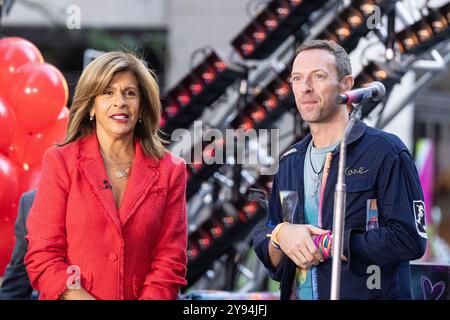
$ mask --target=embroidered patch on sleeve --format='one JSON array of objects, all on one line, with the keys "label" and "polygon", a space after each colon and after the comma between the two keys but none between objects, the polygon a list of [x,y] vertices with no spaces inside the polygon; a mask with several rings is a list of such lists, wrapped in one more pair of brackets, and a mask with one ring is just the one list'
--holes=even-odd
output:
[{"label": "embroidered patch on sleeve", "polygon": [[426,239],[428,239],[427,235],[425,217],[425,205],[423,201],[417,200],[413,201],[413,205],[415,222],[417,230],[420,236]]}]

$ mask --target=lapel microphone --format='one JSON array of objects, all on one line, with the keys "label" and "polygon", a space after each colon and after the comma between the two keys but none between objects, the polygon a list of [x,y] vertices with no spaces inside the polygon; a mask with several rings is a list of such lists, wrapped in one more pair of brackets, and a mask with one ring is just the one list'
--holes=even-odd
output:
[{"label": "lapel microphone", "polygon": [[103,183],[104,185],[102,189],[104,190],[108,189],[112,189],[112,185],[110,185],[108,181],[105,179],[104,181],[103,179]]}]

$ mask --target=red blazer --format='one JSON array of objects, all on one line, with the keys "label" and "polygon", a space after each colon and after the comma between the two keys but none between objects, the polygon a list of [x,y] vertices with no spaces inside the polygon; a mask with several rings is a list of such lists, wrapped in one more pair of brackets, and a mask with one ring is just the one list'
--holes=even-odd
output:
[{"label": "red blazer", "polygon": [[145,155],[139,141],[135,139],[135,156],[131,174],[119,209],[115,207],[112,191],[105,187],[104,180],[108,180],[96,135],[93,134],[62,147],[54,147],[46,153],[43,164],[41,181],[27,221],[29,247],[25,259],[26,268],[33,287],[40,292],[40,299],[57,299],[80,275],[81,286],[97,299],[175,299],[181,286],[185,285],[187,258],[186,254],[187,236],[185,188],[186,184],[186,166],[184,160],[167,153],[161,160],[157,161]]}]

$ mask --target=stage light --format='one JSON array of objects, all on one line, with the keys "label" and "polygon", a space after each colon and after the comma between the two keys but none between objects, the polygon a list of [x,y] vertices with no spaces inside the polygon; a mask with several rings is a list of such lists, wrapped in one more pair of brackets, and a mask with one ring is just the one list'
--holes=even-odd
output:
[{"label": "stage light", "polygon": [[213,64],[217,72],[221,73],[225,71],[227,67],[226,63],[224,61],[220,60],[216,59],[218,60],[214,60]]},{"label": "stage light", "polygon": [[199,94],[203,89],[203,85],[200,83],[194,83],[192,84],[191,84],[189,88],[191,92],[195,95]]},{"label": "stage light", "polygon": [[228,86],[237,80],[239,75],[238,71],[230,68],[215,52],[211,51],[204,60],[200,63],[172,89],[165,95],[165,100],[168,104],[163,104],[166,117],[162,130],[169,134],[176,128],[187,128],[202,114],[205,108],[213,103],[218,97],[224,93]]},{"label": "stage light", "polygon": [[263,95],[262,101],[262,105],[268,109],[269,110],[273,110],[277,107],[278,103],[278,101],[276,95],[268,92]]},{"label": "stage light", "polygon": [[403,74],[403,72],[397,72],[388,67],[385,63],[378,62],[373,61],[366,65],[362,71],[355,79],[355,83],[354,87],[364,87],[375,81],[382,82],[385,86],[387,85],[392,86],[400,81]]},{"label": "stage light", "polygon": [[162,111],[160,118],[159,127],[161,128],[165,126],[167,122],[167,115],[163,112]]},{"label": "stage light", "polygon": [[290,86],[287,80],[281,78],[274,92],[278,99],[281,100],[285,98],[290,94],[291,90]]},{"label": "stage light", "polygon": [[[188,163],[187,167],[191,174],[188,178],[187,183],[186,196],[188,201],[198,190],[202,182],[211,177],[214,172],[225,162],[225,158],[218,159],[218,163],[212,162],[217,158],[216,153],[217,148],[225,149],[225,140],[222,138],[218,138],[211,142],[202,142],[202,159],[199,161],[194,161],[197,159],[190,159],[192,163]],[[195,151],[194,145],[191,150],[190,154],[193,155]],[[205,161],[207,161],[212,164],[206,164]]]},{"label": "stage light", "polygon": [[447,5],[439,9],[429,9],[428,15],[396,34],[396,41],[400,51],[403,54],[418,54],[425,50],[426,50],[433,46],[442,40],[448,38],[449,28],[449,24],[446,16],[446,12],[448,5]]},{"label": "stage light", "polygon": [[291,11],[289,3],[283,2],[279,4],[279,5],[276,9],[276,13],[279,19],[283,19],[287,17],[290,13]]},{"label": "stage light", "polygon": [[400,50],[402,54],[411,50],[418,47],[420,42],[416,34],[415,33],[412,29],[413,28],[409,28],[404,30],[397,35],[397,42],[399,46]]},{"label": "stage light", "polygon": [[232,123],[232,128],[240,128],[245,131],[251,129],[265,128],[271,123],[275,122],[286,110],[295,106],[295,104],[288,79],[289,79],[289,70],[285,69],[264,88],[262,88],[259,92],[244,108],[241,116],[237,117]]},{"label": "stage light", "polygon": [[224,216],[222,219],[223,224],[225,228],[229,228],[233,226],[235,222],[235,218],[231,216]]},{"label": "stage light", "polygon": [[342,20],[338,26],[336,26],[336,30],[335,33],[339,41],[342,42],[346,40],[350,37],[351,33],[351,28],[349,24],[343,21]]},{"label": "stage light", "polygon": [[208,84],[212,82],[215,79],[216,75],[211,69],[204,71],[201,75],[202,79]]},{"label": "stage light", "polygon": [[[438,11],[436,10],[431,11],[429,15],[426,18],[426,20],[430,25],[434,34],[438,36],[444,33],[448,28],[450,24],[450,22],[448,21],[450,14],[449,12],[445,13],[446,9],[447,11],[450,9],[441,8],[443,9]],[[447,7],[450,7],[448,4]]]},{"label": "stage light", "polygon": [[360,39],[370,31],[371,31],[365,22],[373,13],[378,6],[381,14],[386,14],[395,9],[395,1],[385,0],[380,0],[376,1],[370,0],[360,0],[358,1],[354,1],[337,16],[317,38],[333,41],[339,44],[348,52],[352,51],[357,45]]},{"label": "stage light", "polygon": [[324,0],[292,1],[282,0],[269,1],[265,9],[260,12],[232,42],[232,45],[243,58],[250,59],[263,59],[268,57],[273,51],[277,49],[282,42],[291,35],[296,33],[299,38],[303,37],[299,31],[302,25],[307,22],[308,18],[312,12],[319,9],[328,1]]},{"label": "stage light", "polygon": [[242,129],[244,132],[250,130],[250,129],[254,129],[255,125],[251,118],[248,116],[244,116],[238,128]]},{"label": "stage light", "polygon": [[[386,97],[391,92],[395,84],[399,83],[401,79],[405,72],[402,70],[394,70],[383,63],[373,61],[366,65],[363,69],[359,75],[355,79],[354,88],[366,87],[376,80],[383,83],[386,89]],[[366,117],[378,104],[378,102],[367,102],[362,110],[362,119]]]},{"label": "stage light", "polygon": [[183,93],[178,96],[177,95],[177,99],[180,105],[181,106],[183,107],[189,104],[190,102],[191,97],[189,93],[185,92],[186,93]]},{"label": "stage light", "polygon": [[172,98],[170,98],[169,102],[164,111],[166,111],[165,112],[167,116],[167,120],[170,118],[175,117],[178,113],[180,108],[181,108],[179,103]]},{"label": "stage light", "polygon": [[342,16],[344,21],[345,21],[350,25],[352,29],[355,29],[359,27],[363,24],[364,18],[361,12],[355,9],[356,8],[349,7],[349,9],[348,10],[344,12]]},{"label": "stage light", "polygon": [[424,21],[420,21],[416,26],[415,30],[417,35],[420,42],[423,43],[429,40],[433,37],[433,30],[429,24]]},{"label": "stage light", "polygon": [[[195,283],[204,273],[206,270],[210,269],[214,262],[231,249],[236,242],[244,240],[258,222],[266,216],[264,208],[255,200],[247,200],[248,195],[243,195],[241,199],[231,204],[227,208],[223,207],[218,208],[212,212],[210,218],[202,223],[197,230],[190,234],[188,238],[188,271],[187,273],[188,287]],[[268,195],[270,185],[272,181],[272,176],[263,175],[258,178],[256,182],[252,187],[261,190]]]},{"label": "stage light", "polygon": [[265,120],[267,113],[265,109],[260,105],[253,105],[249,112],[250,116],[250,117],[256,125],[257,124],[258,124]]},{"label": "stage light", "polygon": [[211,236],[212,234],[213,239],[217,239],[218,238],[222,235],[223,231],[223,227],[221,226],[215,226],[210,229]]},{"label": "stage light", "polygon": [[195,259],[199,254],[200,250],[196,241],[189,239],[188,243],[187,252],[187,256],[189,260]]},{"label": "stage light", "polygon": [[252,219],[255,215],[256,214],[259,207],[257,203],[255,201],[251,201],[244,205],[242,212],[244,212],[245,215],[247,219]]},{"label": "stage light", "polygon": [[204,231],[203,233],[202,231],[200,237],[198,241],[198,245],[200,250],[204,250],[208,248],[211,245],[212,239],[211,235],[208,232]]},{"label": "stage light", "polygon": [[372,2],[374,1],[364,1],[359,7],[362,13],[365,17],[369,17],[370,16],[374,13],[376,9],[376,5]]}]

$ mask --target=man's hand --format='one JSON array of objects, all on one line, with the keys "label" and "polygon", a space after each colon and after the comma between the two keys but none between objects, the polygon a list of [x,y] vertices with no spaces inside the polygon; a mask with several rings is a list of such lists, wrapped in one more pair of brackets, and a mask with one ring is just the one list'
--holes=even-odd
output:
[{"label": "man's hand", "polygon": [[327,231],[311,225],[297,224],[286,224],[280,227],[277,237],[279,241],[279,244],[282,250],[296,265],[302,269],[308,269],[312,266],[324,261],[324,259],[321,253],[316,247],[312,239],[312,235],[320,235],[329,233]]}]

